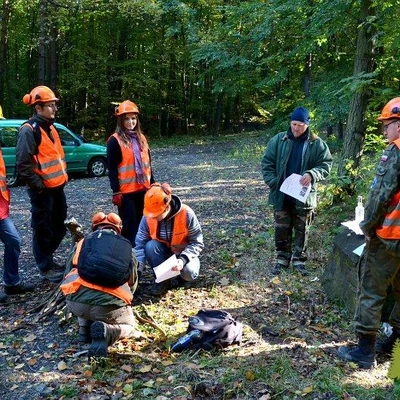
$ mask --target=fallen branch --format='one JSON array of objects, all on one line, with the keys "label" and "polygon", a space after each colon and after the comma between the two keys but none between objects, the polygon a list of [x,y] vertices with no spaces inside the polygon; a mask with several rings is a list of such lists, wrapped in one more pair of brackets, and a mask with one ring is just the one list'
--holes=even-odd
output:
[{"label": "fallen branch", "polygon": [[143,304],[142,303],[141,307],[146,315],[147,317],[148,318],[144,318],[134,309],[132,309],[135,316],[138,320],[140,322],[143,324],[147,324],[151,326],[160,332],[164,340],[167,336],[164,331],[157,323],[149,313],[145,305]]}]

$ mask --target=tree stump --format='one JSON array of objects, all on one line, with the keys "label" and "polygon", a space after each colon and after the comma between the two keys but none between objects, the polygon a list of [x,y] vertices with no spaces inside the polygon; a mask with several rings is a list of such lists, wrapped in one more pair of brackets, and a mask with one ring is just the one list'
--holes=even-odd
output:
[{"label": "tree stump", "polygon": [[356,234],[346,227],[343,227],[341,232],[334,238],[333,249],[321,280],[324,289],[330,299],[341,302],[350,313],[354,314],[356,303],[356,298],[358,279],[358,267],[359,256],[352,251],[364,243],[364,236]]},{"label": "tree stump", "polygon": [[[352,251],[364,243],[364,236],[356,234],[346,227],[342,227],[342,232],[337,235],[334,240],[332,252],[329,260],[321,279],[322,286],[327,294],[329,299],[340,302],[349,312],[352,317],[355,311],[358,280],[358,263],[360,257]],[[389,316],[394,304],[394,297],[390,286],[388,289],[388,295],[383,306],[381,322],[388,322]]]}]

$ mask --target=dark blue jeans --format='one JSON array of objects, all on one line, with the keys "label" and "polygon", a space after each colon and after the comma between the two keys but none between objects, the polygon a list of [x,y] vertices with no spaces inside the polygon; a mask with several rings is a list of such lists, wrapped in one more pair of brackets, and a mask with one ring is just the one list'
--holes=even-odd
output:
[{"label": "dark blue jeans", "polygon": [[53,254],[60,244],[66,232],[64,221],[67,215],[67,206],[63,186],[58,188],[46,189],[39,193],[36,189],[28,189],[28,194],[30,198],[31,206],[31,226],[33,230],[33,254],[37,265],[40,271],[44,272],[52,268],[53,264]]},{"label": "dark blue jeans", "polygon": [[0,239],[4,245],[4,267],[3,278],[5,286],[12,286],[16,285],[20,283],[20,279],[18,271],[18,264],[20,252],[21,238],[13,222],[9,217],[0,221]]}]

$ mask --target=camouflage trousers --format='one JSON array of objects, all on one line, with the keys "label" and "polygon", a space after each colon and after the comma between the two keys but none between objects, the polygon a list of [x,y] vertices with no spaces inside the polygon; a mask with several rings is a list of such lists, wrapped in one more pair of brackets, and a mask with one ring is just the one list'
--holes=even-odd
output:
[{"label": "camouflage trousers", "polygon": [[285,266],[289,266],[291,259],[294,266],[297,264],[303,264],[307,259],[306,252],[310,227],[314,217],[314,212],[311,210],[299,211],[294,208],[296,207],[286,208],[286,209],[274,212],[275,228],[275,244],[277,256],[277,262]]},{"label": "camouflage trousers", "polygon": [[388,287],[392,286],[392,292],[395,302],[389,318],[389,324],[400,331],[400,258],[389,254],[386,250],[385,244],[376,237],[367,241],[358,265],[358,279],[357,302],[354,320],[355,329],[358,334],[369,335],[377,333],[381,323],[382,308],[388,293]]}]

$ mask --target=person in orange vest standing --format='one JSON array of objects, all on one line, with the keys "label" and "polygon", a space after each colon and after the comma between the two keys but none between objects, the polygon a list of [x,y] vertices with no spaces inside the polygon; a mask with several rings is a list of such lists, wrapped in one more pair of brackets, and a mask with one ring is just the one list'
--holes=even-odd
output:
[{"label": "person in orange vest standing", "polygon": [[79,328],[79,341],[83,343],[91,343],[89,350],[89,359],[106,356],[108,352],[108,347],[121,338],[128,338],[133,336],[135,331],[135,320],[131,306],[135,289],[137,285],[137,262],[130,242],[121,235],[122,222],[120,217],[114,213],[105,214],[99,211],[92,217],[92,232],[88,234],[75,245],[67,261],[67,267],[69,271],[60,287],[66,297],[67,307],[78,318]]},{"label": "person in orange vest standing", "polygon": [[[172,194],[171,186],[167,183],[154,183],[147,192],[144,199],[144,209],[136,240],[135,252],[139,265],[139,273],[143,272],[146,260],[153,269],[175,254],[176,258],[176,265],[172,266],[171,270],[180,272],[178,276],[182,283],[195,280],[199,276],[200,264],[199,256],[204,247],[202,230],[199,222],[193,210],[181,201],[177,195]],[[171,287],[171,279],[154,284],[150,292],[153,295],[161,295]]]},{"label": "person in orange vest standing", "polygon": [[33,230],[33,254],[41,276],[49,281],[58,283],[63,279],[65,266],[57,264],[52,256],[60,244],[66,232],[64,221],[67,215],[67,206],[64,187],[68,180],[64,151],[57,131],[54,126],[58,98],[51,89],[45,86],[38,86],[23,97],[23,102],[33,108],[33,116],[20,127],[16,148],[16,160],[18,177],[26,183],[31,205],[31,226]]},{"label": "person in orange vest standing", "polygon": [[33,291],[35,287],[32,283],[26,282],[22,280],[19,274],[19,262],[21,239],[19,234],[13,222],[9,216],[10,196],[10,191],[7,186],[6,179],[6,170],[1,148],[0,149],[0,228],[0,239],[4,245],[4,263],[3,267],[4,293],[0,293],[0,302],[6,302],[8,295],[15,295]]},{"label": "person in orange vest standing", "polygon": [[[355,328],[358,338],[358,346],[343,346],[338,349],[338,356],[343,360],[356,363],[362,368],[369,369],[375,364],[375,357],[376,351],[382,353],[391,353],[395,342],[400,336],[400,301],[398,297],[400,289],[400,143],[400,96],[389,101],[384,107],[378,119],[383,125],[383,133],[388,145],[381,157],[377,167],[376,173],[366,202],[364,220],[359,224],[365,236],[366,244],[359,262],[359,277],[355,318]],[[390,315],[389,322],[393,329],[393,333],[386,340],[376,342],[377,333],[380,327],[383,304],[388,294],[387,289],[391,285],[397,299]]]},{"label": "person in orange vest standing", "polygon": [[115,115],[117,118],[117,124],[115,133],[111,135],[107,142],[107,152],[108,172],[111,188],[113,192],[112,203],[118,207],[118,212],[123,222],[122,235],[128,239],[134,247],[135,239],[140,221],[143,214],[144,195],[146,191],[154,181],[152,172],[150,151],[146,138],[141,129],[139,118],[139,110],[136,104],[128,100],[124,100],[115,110]]}]

